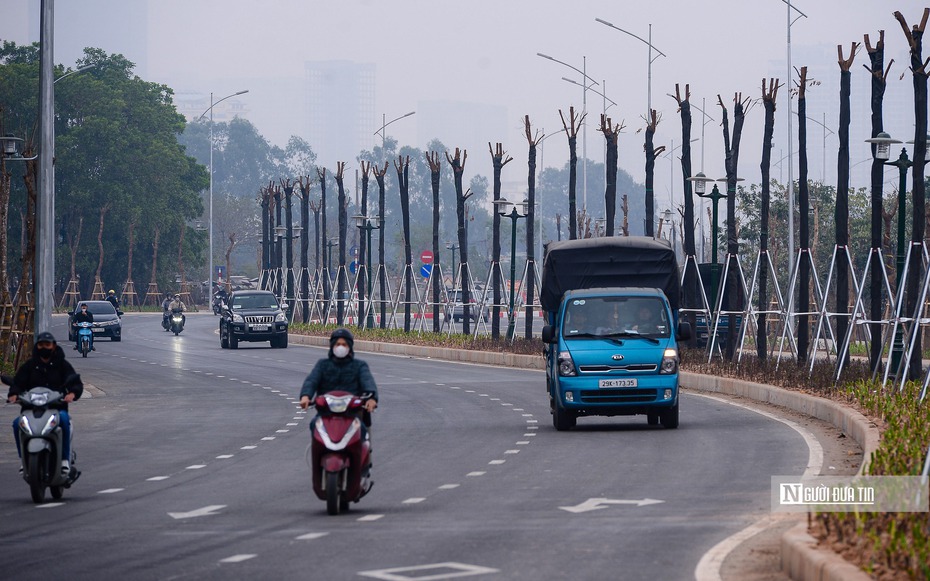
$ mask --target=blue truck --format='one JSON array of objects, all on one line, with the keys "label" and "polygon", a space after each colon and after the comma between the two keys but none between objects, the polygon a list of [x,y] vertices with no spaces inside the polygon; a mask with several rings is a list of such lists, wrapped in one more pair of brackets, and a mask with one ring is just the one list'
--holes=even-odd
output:
[{"label": "blue truck", "polygon": [[673,429],[679,426],[679,343],[691,337],[690,324],[678,320],[680,288],[677,261],[673,250],[667,242],[647,237],[609,237],[554,242],[547,245],[539,297],[547,320],[542,332],[546,355],[546,382],[554,428],[560,431],[572,429],[581,416],[647,415],[648,424]]}]

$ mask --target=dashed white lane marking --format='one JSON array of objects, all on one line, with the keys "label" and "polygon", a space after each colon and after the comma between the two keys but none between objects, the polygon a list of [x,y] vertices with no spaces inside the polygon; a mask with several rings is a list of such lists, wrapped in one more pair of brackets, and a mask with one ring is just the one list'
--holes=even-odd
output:
[{"label": "dashed white lane marking", "polygon": [[265,441],[270,441],[275,439],[275,437],[273,436],[269,436],[267,437],[263,437],[262,440]]},{"label": "dashed white lane marking", "polygon": [[475,477],[484,475],[487,473],[484,471],[474,471],[469,473],[465,476],[471,477]]},{"label": "dashed white lane marking", "polygon": [[475,391],[473,390],[465,390],[465,393],[475,393]]},{"label": "dashed white lane marking", "polygon": [[490,401],[500,401],[500,398],[490,398]]},{"label": "dashed white lane marking", "polygon": [[36,506],[36,508],[44,509],[49,508],[53,508],[61,506],[62,506],[66,503],[60,502],[50,502],[52,503],[47,503],[39,505]]},{"label": "dashed white lane marking", "polygon": [[425,498],[419,497],[416,497],[412,498],[408,498],[401,503],[406,504],[415,504],[420,503],[426,500]]},{"label": "dashed white lane marking", "polygon": [[168,479],[171,476],[157,476],[146,479],[148,481],[159,481]]},{"label": "dashed white lane marking", "polygon": [[[285,425],[290,426],[298,426],[299,424],[295,422],[291,423],[288,423]],[[294,419],[298,419],[300,418],[296,418]]]},{"label": "dashed white lane marking", "polygon": [[503,459],[498,459],[496,460],[492,460],[488,463],[491,465],[500,465],[505,463],[507,461]]},{"label": "dashed white lane marking", "polygon": [[368,522],[378,520],[383,518],[384,514],[373,514],[367,515],[361,517],[356,520],[362,522]]},{"label": "dashed white lane marking", "polygon": [[528,426],[527,429],[530,430],[537,430],[539,429],[538,426]]},{"label": "dashed white lane marking", "polygon": [[295,540],[313,540],[324,537],[330,533],[326,532],[312,532],[314,533],[309,533],[301,535],[296,537]]},{"label": "dashed white lane marking", "polygon": [[126,489],[123,488],[109,488],[111,489],[106,489],[98,491],[98,494],[111,494],[119,492],[120,492]]},{"label": "dashed white lane marking", "polygon": [[222,455],[216,456],[216,459],[228,459],[234,457],[234,455],[232,454],[226,454]]},{"label": "dashed white lane marking", "polygon": [[276,430],[276,433],[287,433],[291,430],[285,429],[279,429],[281,430]]},{"label": "dashed white lane marking", "polygon": [[518,441],[514,444],[517,445],[527,445],[531,442],[527,441]]},{"label": "dashed white lane marking", "polygon": [[531,423],[538,423],[538,420],[534,419],[528,419],[527,418],[526,423],[530,424]]},{"label": "dashed white lane marking", "polygon": [[505,454],[517,454],[521,451],[518,449],[512,449],[511,450],[507,450],[506,449]]},{"label": "dashed white lane marking", "polygon": [[187,470],[192,470],[201,469],[207,466],[204,464],[198,464],[196,465],[191,465],[186,467]]},{"label": "dashed white lane marking", "polygon": [[521,414],[522,417],[533,417],[533,414]]},{"label": "dashed white lane marking", "polygon": [[524,437],[533,437],[537,435],[536,433],[532,432],[528,433],[523,434]]},{"label": "dashed white lane marking", "polygon": [[438,489],[443,490],[450,490],[456,488],[460,486],[460,484],[446,484],[439,486]]},{"label": "dashed white lane marking", "polygon": [[501,405],[504,406],[513,406],[513,404],[511,403],[502,402]]},{"label": "dashed white lane marking", "polygon": [[251,445],[247,445],[249,446],[244,446],[239,449],[245,450],[249,450],[257,448],[257,446]]},{"label": "dashed white lane marking", "polygon": [[480,397],[489,397],[489,394],[479,394]]},{"label": "dashed white lane marking", "polygon": [[245,561],[256,557],[258,554],[239,554],[219,560],[220,563],[237,563]]},{"label": "dashed white lane marking", "polygon": [[513,411],[517,412],[521,412],[525,410],[522,408],[513,408]]}]

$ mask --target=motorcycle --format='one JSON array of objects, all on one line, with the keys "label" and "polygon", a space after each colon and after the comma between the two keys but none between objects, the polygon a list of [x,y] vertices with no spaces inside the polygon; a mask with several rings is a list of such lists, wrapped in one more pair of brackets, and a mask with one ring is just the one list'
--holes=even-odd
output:
[{"label": "motorcycle", "polygon": [[170,322],[170,331],[174,333],[176,336],[183,330],[184,322],[184,318],[183,313],[179,310],[173,309],[169,318]]},{"label": "motorcycle", "polygon": [[348,510],[350,502],[357,502],[369,492],[373,483],[370,478],[371,456],[371,442],[360,416],[365,402],[370,397],[367,393],[359,396],[342,391],[333,391],[316,397],[314,402],[318,415],[313,424],[312,439],[308,449],[308,461],[313,473],[313,489],[318,498],[326,501],[328,515],[335,515]]},{"label": "motorcycle", "polygon": [[78,349],[85,359],[92,348],[93,334],[92,328],[93,324],[89,322],[81,322],[76,324],[77,330],[77,341]]},{"label": "motorcycle", "polygon": [[[81,474],[75,467],[76,454],[72,446],[70,471],[62,473],[61,450],[63,436],[60,421],[59,403],[65,395],[45,387],[35,387],[19,395],[17,403],[21,405],[21,413],[17,422],[19,433],[23,479],[28,483],[33,502],[37,504],[44,502],[46,488],[50,491],[52,498],[58,500],[62,498],[65,489],[70,487]],[[12,384],[12,378],[3,375],[2,382],[8,385]],[[74,375],[69,378],[69,383],[73,383],[79,376]]]},{"label": "motorcycle", "polygon": [[224,306],[226,300],[220,295],[214,293],[212,300],[212,307],[214,315],[220,315]]}]

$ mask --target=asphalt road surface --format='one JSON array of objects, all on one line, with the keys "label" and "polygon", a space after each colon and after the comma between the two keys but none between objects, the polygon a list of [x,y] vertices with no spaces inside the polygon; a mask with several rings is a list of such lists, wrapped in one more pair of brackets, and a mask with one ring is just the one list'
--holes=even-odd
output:
[{"label": "asphalt road surface", "polygon": [[[684,395],[680,430],[647,426],[645,418],[582,418],[572,432],[556,432],[551,425],[542,373],[429,360],[361,354],[373,370],[382,398],[373,426],[374,489],[347,513],[331,517],[312,492],[306,457],[309,417],[296,406],[300,383],[324,350],[293,345],[283,350],[244,342],[238,350],[220,350],[216,316],[192,313],[180,337],[161,331],[158,315],[126,314],[122,343],[101,341],[86,360],[66,352],[90,388],[86,397],[71,406],[81,479],[60,500],[34,506],[18,470],[10,426],[19,406],[0,406],[0,578],[47,578],[67,573],[70,579],[534,579],[689,579],[705,551],[769,513],[770,475],[802,474],[809,460],[803,437],[782,423],[720,401]],[[66,337],[64,317],[54,316],[55,336]]]}]

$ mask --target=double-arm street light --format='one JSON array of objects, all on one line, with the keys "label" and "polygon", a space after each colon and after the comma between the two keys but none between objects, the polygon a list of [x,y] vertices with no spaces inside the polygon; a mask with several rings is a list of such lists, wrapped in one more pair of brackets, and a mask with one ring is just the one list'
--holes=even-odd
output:
[{"label": "double-arm street light", "polygon": [[[597,81],[590,77],[586,72],[586,57],[583,56],[583,68],[579,69],[574,66],[548,55],[538,52],[537,55],[543,58],[557,63],[567,67],[581,74],[583,79],[583,83],[573,83],[583,88],[583,97],[582,118],[586,115],[587,111],[586,106],[586,94],[592,85],[599,85]],[[583,140],[583,149],[582,153],[583,165],[583,198],[582,207],[586,209],[586,171],[587,167],[586,144],[586,129],[587,123],[585,119],[582,126]],[[591,85],[587,85],[589,80]]]},{"label": "double-arm street light", "polygon": [[[200,121],[208,112],[210,116],[209,119],[210,130],[209,167],[210,178],[209,185],[209,216],[208,220],[209,228],[209,285],[210,291],[212,294],[214,273],[213,260],[213,187],[214,175],[213,160],[214,138],[213,131],[214,127],[213,116],[214,107],[224,100],[250,92],[247,90],[242,90],[215,101],[213,97],[214,93],[210,92],[210,106],[198,117],[197,121]],[[227,278],[231,273],[226,273]]]},{"label": "double-arm street light", "polygon": [[510,282],[510,300],[508,318],[508,324],[507,337],[512,340],[515,329],[515,292],[516,260],[515,256],[516,248],[517,219],[524,218],[528,215],[528,202],[526,199],[522,204],[522,214],[518,211],[516,205],[503,198],[493,201],[497,208],[498,213],[503,217],[511,219],[512,225],[512,236]]},{"label": "double-arm street light", "polygon": [[374,225],[372,222],[372,217],[360,214],[353,217],[360,232],[364,232],[366,244],[364,247],[365,254],[362,258],[367,260],[365,279],[365,284],[359,293],[360,297],[360,308],[368,311],[365,323],[365,328],[374,328],[374,322],[372,310],[365,307],[365,301],[371,301],[372,286],[371,267],[371,259],[372,231],[380,229],[380,225]]},{"label": "double-arm street light", "polygon": [[[649,24],[648,40],[642,38],[630,32],[618,27],[611,23],[600,18],[595,18],[595,21],[600,23],[613,29],[633,37],[642,42],[648,46],[647,77],[647,107],[646,120],[650,119],[651,111],[651,97],[652,63],[660,57],[658,56],[668,57],[652,44],[652,25]],[[653,58],[653,50],[658,54]]]}]

